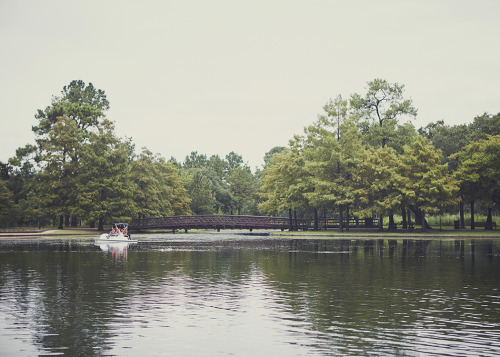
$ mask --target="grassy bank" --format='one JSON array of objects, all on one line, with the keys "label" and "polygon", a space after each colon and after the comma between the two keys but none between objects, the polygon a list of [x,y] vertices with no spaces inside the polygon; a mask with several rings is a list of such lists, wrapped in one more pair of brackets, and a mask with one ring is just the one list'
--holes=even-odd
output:
[{"label": "grassy bank", "polygon": [[480,229],[472,231],[470,230],[432,230],[424,232],[420,231],[401,231],[395,232],[361,231],[356,231],[354,228],[348,231],[340,232],[338,230],[308,231],[273,231],[270,236],[282,236],[305,237],[336,237],[340,238],[345,237],[407,237],[420,237],[424,238],[437,237],[474,237],[481,238],[485,237],[490,238],[500,238],[500,230],[495,231]]},{"label": "grassy bank", "polygon": [[[454,229],[454,222],[460,220],[459,214],[444,214],[434,216],[428,215],[425,217],[429,225],[437,230],[440,226],[443,229]],[[487,216],[483,214],[475,214],[475,222],[486,222]],[[466,228],[470,228],[471,220],[470,213],[466,213],[464,218]],[[395,215],[394,218],[396,224],[401,227],[402,223],[402,219],[400,215]],[[500,216],[496,215],[492,215],[492,221],[497,223],[500,227]],[[384,226],[387,227],[389,223],[389,219],[386,215],[384,218]],[[412,221],[415,219],[412,217]]]},{"label": "grassy bank", "polygon": [[60,229],[56,229],[54,230],[47,230],[43,231],[42,235],[59,236],[64,235],[85,236],[91,235],[94,236],[100,234],[97,230],[91,229],[86,230],[82,229],[66,229],[58,230]]}]

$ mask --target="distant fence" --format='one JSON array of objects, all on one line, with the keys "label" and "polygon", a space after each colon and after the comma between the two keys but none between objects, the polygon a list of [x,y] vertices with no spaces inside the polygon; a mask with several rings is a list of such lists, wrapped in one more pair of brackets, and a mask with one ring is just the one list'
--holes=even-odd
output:
[{"label": "distant fence", "polygon": [[[378,227],[379,222],[379,218],[365,218],[357,219],[352,218],[343,221],[343,228],[373,228]],[[337,219],[323,219],[318,219],[318,229],[326,229],[339,228],[340,224],[340,219],[336,218]],[[311,219],[310,224],[313,229],[313,222]]]}]

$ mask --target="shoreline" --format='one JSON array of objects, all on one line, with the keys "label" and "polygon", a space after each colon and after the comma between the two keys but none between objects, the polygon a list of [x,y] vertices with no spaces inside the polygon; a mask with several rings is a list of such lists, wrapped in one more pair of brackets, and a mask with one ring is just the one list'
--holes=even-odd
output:
[{"label": "shoreline", "polygon": [[[433,230],[425,232],[420,231],[406,232],[370,232],[353,230],[346,232],[342,232],[332,231],[328,232],[310,231],[261,231],[257,230],[249,233],[252,235],[266,235],[272,237],[304,238],[311,239],[342,239],[346,238],[353,239],[357,238],[364,239],[376,238],[380,239],[391,238],[415,238],[430,239],[453,238],[468,238],[466,239],[481,238],[500,239],[500,231],[493,230],[493,231],[478,230],[474,231],[466,230]],[[96,237],[102,233],[94,229],[77,229],[64,230],[54,229],[50,229],[39,231],[30,230],[24,231],[17,230],[12,232],[0,231],[0,239],[9,238],[60,238],[64,237],[85,238],[89,238]],[[165,233],[172,234],[172,232],[160,231],[158,232],[142,232],[145,234],[154,234]],[[180,231],[173,234],[182,235],[186,233]],[[248,234],[248,232],[242,233],[238,231],[242,235]],[[213,230],[206,230],[212,234]],[[233,230],[224,230],[228,233]],[[192,234],[195,232],[189,232],[186,234]]]},{"label": "shoreline", "polygon": [[52,229],[44,230],[37,231],[33,230],[21,231],[17,230],[12,232],[0,231],[0,239],[5,238],[34,238],[38,237],[40,238],[51,237],[55,238],[63,236],[74,236],[79,237],[94,236],[100,233],[96,230],[84,229],[70,229],[66,230]]},{"label": "shoreline", "polygon": [[411,239],[420,238],[424,239],[461,238],[466,239],[481,238],[500,239],[500,232],[496,233],[485,234],[481,232],[475,232],[475,233],[460,231],[455,233],[452,231],[439,231],[437,232],[428,232],[410,233],[400,232],[402,233],[395,232],[373,233],[369,234],[361,232],[359,233],[327,233],[321,234],[281,233],[270,233],[270,236],[277,237],[304,238],[312,238],[325,239],[330,238],[334,239],[353,238],[367,239],[372,238],[388,239],[395,238],[413,238]]}]

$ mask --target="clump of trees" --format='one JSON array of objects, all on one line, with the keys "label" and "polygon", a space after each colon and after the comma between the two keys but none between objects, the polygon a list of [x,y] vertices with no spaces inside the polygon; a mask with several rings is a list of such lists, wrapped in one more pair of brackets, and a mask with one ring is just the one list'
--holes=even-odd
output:
[{"label": "clump of trees", "polygon": [[425,216],[460,209],[461,227],[465,227],[464,212],[469,210],[474,228],[474,209],[488,211],[488,221],[491,227],[493,210],[500,205],[500,114],[478,116],[469,124],[450,126],[439,120],[417,130],[410,121],[418,114],[412,100],[405,97],[403,85],[376,78],[367,84],[366,93],[352,95],[346,100],[340,95],[326,103],[316,121],[305,128],[303,134],[294,136],[287,147],[274,147],[265,155],[263,168],[254,173],[239,154],[231,152],[224,157],[193,152],[180,163],[173,158],[169,160],[144,148],[137,154],[132,139],[116,137],[113,123],[105,118],[110,104],[104,91],[82,81],[73,81],[43,110],[38,110],[35,116],[37,123],[32,129],[36,137],[35,143],[19,148],[8,163],[0,163],[0,224],[4,226],[37,225],[76,226],[87,225],[101,229],[112,220],[191,214],[216,214],[285,215],[303,218],[314,218],[316,228],[320,216],[339,217],[341,231],[349,218],[389,218],[389,230],[396,229],[394,215],[400,216],[402,228],[411,227],[413,222],[429,228]]},{"label": "clump of trees", "polygon": [[404,86],[376,78],[367,84],[367,91],[364,95],[352,94],[348,101],[339,96],[327,103],[317,121],[304,129],[304,134],[296,136],[290,140],[289,147],[271,157],[262,174],[261,201],[259,208],[267,214],[284,214],[288,211],[301,211],[302,216],[313,217],[317,223],[319,211],[340,218],[339,229],[343,230],[344,221],[351,217],[360,218],[373,218],[377,215],[381,224],[384,216],[389,216],[389,230],[395,230],[394,215],[399,214],[403,228],[409,227],[412,214],[417,224],[429,229],[424,215],[456,210],[459,204],[462,210],[462,227],[464,202],[470,202],[473,216],[474,201],[480,201],[482,205],[488,206],[490,227],[492,207],[498,206],[500,167],[499,161],[500,151],[498,144],[500,129],[499,115],[493,116],[486,114],[476,118],[470,125],[448,126],[441,122],[432,123],[416,131],[410,120],[418,113],[411,100],[404,97]]},{"label": "clump of trees", "polygon": [[179,167],[189,195],[191,199],[190,208],[194,214],[257,214],[258,188],[258,182],[248,165],[244,163],[242,156],[234,152],[227,154],[223,160],[219,155],[214,155],[209,158],[205,155],[192,152]]},{"label": "clump of trees", "polygon": [[61,228],[68,226],[75,227],[83,221],[92,227],[97,224],[100,230],[113,219],[129,219],[133,217],[156,215],[190,214],[189,199],[176,166],[159,157],[155,157],[145,148],[140,155],[135,155],[134,146],[130,139],[121,139],[116,136],[113,123],[105,118],[109,105],[105,92],[81,81],[72,82],[63,88],[61,97],[53,97],[52,103],[44,110],[39,110],[35,116],[38,122],[32,129],[36,136],[36,143],[18,149],[15,157],[10,160],[9,165],[2,164],[2,179],[0,189],[8,188],[10,193],[6,193],[2,205],[3,219],[13,225],[33,224],[44,225],[53,224]]}]

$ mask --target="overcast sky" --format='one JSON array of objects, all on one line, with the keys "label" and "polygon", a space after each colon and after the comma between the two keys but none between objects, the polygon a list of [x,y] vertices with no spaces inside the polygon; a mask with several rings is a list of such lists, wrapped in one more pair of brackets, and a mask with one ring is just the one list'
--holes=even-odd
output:
[{"label": "overcast sky", "polygon": [[106,92],[111,105],[107,117],[115,122],[117,135],[131,137],[138,149],[144,146],[168,159],[172,156],[181,161],[192,151],[223,157],[232,150],[239,153],[252,168],[261,165],[264,154],[276,145],[285,146],[293,135],[302,133],[304,127],[314,122],[326,102],[340,94],[346,99],[353,93],[364,93],[368,81],[379,78],[405,85],[405,96],[413,99],[418,112],[414,125],[418,128],[432,121],[443,120],[451,125],[471,122],[476,115],[500,113],[500,0],[417,0],[413,1],[393,0],[302,0],[244,0],[127,1],[123,0],[0,0],[0,161],[4,162],[15,154],[15,149],[35,141],[30,128],[37,123],[34,115],[37,109],[44,109],[73,79],[80,79]]}]

